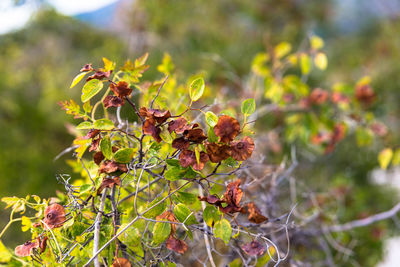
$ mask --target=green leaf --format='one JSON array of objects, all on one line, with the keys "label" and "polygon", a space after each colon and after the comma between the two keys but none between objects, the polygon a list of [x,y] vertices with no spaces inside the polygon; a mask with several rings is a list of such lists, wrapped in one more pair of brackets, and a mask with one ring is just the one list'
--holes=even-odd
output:
[{"label": "green leaf", "polygon": [[219,221],[220,217],[220,213],[216,207],[212,206],[208,206],[204,209],[203,214],[203,218],[206,223],[209,227],[212,227],[215,222]]},{"label": "green leaf", "polygon": [[0,239],[0,256],[1,262],[6,263],[7,263],[12,259],[12,255],[9,251],[4,245]]},{"label": "green leaf", "polygon": [[111,160],[113,156],[112,149],[111,140],[110,140],[109,136],[105,136],[100,142],[100,149],[106,159]]},{"label": "green leaf", "polygon": [[171,166],[174,166],[179,167],[180,165],[179,160],[177,159],[166,159],[166,163]]},{"label": "green leaf", "polygon": [[169,180],[170,181],[174,181],[182,179],[184,177],[186,170],[182,168],[179,166],[171,166],[173,167],[168,167],[168,168],[164,175],[165,179]]},{"label": "green leaf", "polygon": [[216,115],[211,111],[207,111],[205,114],[205,118],[206,122],[210,127],[214,127],[217,123],[218,122],[218,118],[217,115]]},{"label": "green leaf", "polygon": [[[138,228],[131,226],[133,227],[130,227],[121,234],[118,238],[120,240],[125,244],[131,247],[134,246],[140,245],[141,236],[140,232]],[[126,224],[122,224],[119,228],[119,232],[128,225]]]},{"label": "green leaf", "polygon": [[311,69],[312,63],[311,59],[307,54],[303,53],[300,57],[300,65],[302,74],[306,75],[309,74],[309,73]]},{"label": "green leaf", "polygon": [[317,53],[317,55],[315,57],[314,62],[317,68],[322,69],[320,70],[325,70],[328,64],[328,60],[326,54],[319,52],[321,53]]},{"label": "green leaf", "polygon": [[274,51],[275,55],[278,59],[283,57],[288,54],[291,50],[291,44],[287,42],[281,42],[275,47]]},{"label": "green leaf", "polygon": [[[144,216],[147,218],[153,218],[159,215],[165,210],[166,206],[166,201],[164,201],[162,202],[145,213]],[[154,199],[147,207],[143,208],[145,210],[151,207],[164,198],[161,197],[157,197],[159,198]]]},{"label": "green leaf", "polygon": [[129,163],[132,159],[133,158],[136,151],[132,148],[125,148],[118,150],[114,155],[114,160],[119,163]]},{"label": "green leaf", "polygon": [[185,206],[184,204],[180,203],[174,207],[174,213],[177,219],[181,222],[186,224],[187,225],[196,224],[198,223],[196,219],[190,209]]},{"label": "green leaf", "polygon": [[93,127],[92,123],[88,121],[85,121],[76,126],[76,129],[79,130],[88,129],[92,129]]},{"label": "green leaf", "polygon": [[248,99],[247,99],[242,102],[241,109],[242,113],[246,115],[250,115],[254,113],[255,112],[256,104],[254,99],[252,98]]},{"label": "green leaf", "polygon": [[79,74],[75,76],[70,86],[70,88],[72,88],[82,80],[83,78],[88,72],[82,72],[84,73],[79,73]]},{"label": "green leaf", "polygon": [[214,236],[221,239],[226,243],[224,244],[228,244],[232,234],[231,223],[230,225],[229,221],[223,218],[219,221],[215,223],[214,228]]},{"label": "green leaf", "polygon": [[113,122],[111,120],[107,119],[98,119],[100,120],[96,120],[93,124],[93,128],[95,129],[102,130],[111,130],[115,127]]},{"label": "green leaf", "polygon": [[205,84],[203,78],[198,78],[193,81],[190,86],[190,97],[192,101],[196,101],[199,99],[200,99],[204,92]]},{"label": "green leaf", "polygon": [[103,83],[100,81],[96,79],[93,79],[91,80],[85,84],[82,90],[81,100],[83,103],[86,102],[96,95],[96,94],[100,92],[103,87]]},{"label": "green leaf", "polygon": [[218,140],[218,138],[215,133],[212,127],[210,127],[207,132],[208,141],[212,143],[213,142],[217,142]]},{"label": "green leaf", "polygon": [[191,193],[183,192],[178,191],[176,195],[175,195],[178,201],[182,203],[189,204],[189,205],[194,203],[198,200],[196,195]]},{"label": "green leaf", "polygon": [[169,132],[167,127],[163,127],[162,131],[160,132],[160,136],[163,141],[170,144],[173,140],[170,133]]},{"label": "green leaf", "polygon": [[195,156],[197,164],[200,165],[200,153],[199,148],[197,145],[195,148]]},{"label": "green leaf", "polygon": [[93,186],[92,184],[83,184],[85,185],[81,185],[79,190],[79,194],[82,194],[90,190]]},{"label": "green leaf", "polygon": [[388,165],[389,165],[391,160],[393,156],[393,150],[390,148],[385,148],[379,153],[378,158],[379,163],[381,168],[383,169],[387,169]]},{"label": "green leaf", "polygon": [[164,242],[169,236],[171,232],[171,227],[170,223],[164,223],[156,222],[153,229],[153,242],[156,244],[160,244]]}]

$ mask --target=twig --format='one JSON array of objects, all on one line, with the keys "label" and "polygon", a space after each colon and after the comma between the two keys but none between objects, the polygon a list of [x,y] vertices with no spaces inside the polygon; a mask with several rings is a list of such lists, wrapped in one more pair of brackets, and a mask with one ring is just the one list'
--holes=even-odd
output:
[{"label": "twig", "polygon": [[96,217],[95,224],[94,235],[93,248],[94,262],[94,266],[96,267],[100,267],[100,263],[97,253],[99,249],[100,234],[100,230],[101,222],[105,204],[106,197],[108,192],[108,188],[106,188],[103,192],[103,193],[101,197],[101,201],[99,209]]},{"label": "twig", "polygon": [[[203,221],[204,234],[203,232],[203,234],[206,248],[209,260],[212,267],[216,267],[211,251],[211,249],[207,234],[206,233],[207,229],[207,225],[205,221]],[[202,197],[204,196],[202,187],[200,186],[202,185],[198,185],[199,191],[200,196]],[[201,203],[203,211],[205,210],[206,206],[204,201],[201,201]],[[216,171],[217,168],[213,169]],[[217,166],[219,166],[218,164]]]},{"label": "twig", "polygon": [[399,202],[391,209],[387,211],[370,216],[363,219],[362,219],[351,221],[347,223],[339,225],[335,225],[328,227],[323,228],[323,231],[332,232],[339,232],[348,231],[352,229],[360,227],[367,226],[376,222],[390,218],[396,215],[400,210],[400,202]]},{"label": "twig", "polygon": [[165,83],[169,77],[169,75],[167,75],[164,80],[163,82],[159,87],[156,95],[153,99],[150,105],[150,109],[152,109],[154,103],[157,97],[158,97],[161,90]]}]

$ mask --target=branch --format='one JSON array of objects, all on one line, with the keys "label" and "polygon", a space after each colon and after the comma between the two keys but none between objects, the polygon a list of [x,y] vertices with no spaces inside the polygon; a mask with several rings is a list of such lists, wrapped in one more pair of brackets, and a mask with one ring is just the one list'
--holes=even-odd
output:
[{"label": "branch", "polygon": [[156,95],[152,101],[150,105],[150,108],[151,110],[156,99],[159,95],[160,91],[169,77],[169,75],[167,75],[163,82],[159,87]]},{"label": "branch", "polygon": [[370,216],[366,218],[357,220],[351,221],[347,223],[339,225],[335,225],[328,227],[323,228],[323,231],[332,232],[339,232],[351,230],[351,229],[360,227],[367,226],[376,222],[390,218],[396,215],[400,210],[400,202],[399,202],[391,209],[387,211]]},{"label": "branch", "polygon": [[108,188],[106,188],[103,192],[100,205],[96,218],[95,222],[94,237],[93,249],[94,261],[94,266],[96,267],[100,267],[100,264],[99,259],[97,255],[97,253],[99,249],[100,233],[100,229],[102,217],[104,209],[106,197],[108,192]]}]

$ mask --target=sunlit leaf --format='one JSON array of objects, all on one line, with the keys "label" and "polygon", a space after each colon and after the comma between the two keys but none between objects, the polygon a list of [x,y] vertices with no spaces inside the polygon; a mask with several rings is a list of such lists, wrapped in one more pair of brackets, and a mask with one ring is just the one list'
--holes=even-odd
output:
[{"label": "sunlit leaf", "polygon": [[324,46],[324,42],[323,39],[318,36],[314,35],[313,35],[310,40],[311,46],[312,48],[316,50],[320,49]]},{"label": "sunlit leaf", "polygon": [[281,42],[275,47],[274,51],[275,55],[278,59],[283,57],[288,54],[291,50],[291,44],[287,42]]},{"label": "sunlit leaf", "polygon": [[388,165],[389,165],[391,160],[393,156],[393,150],[390,148],[385,148],[379,153],[378,158],[379,163],[381,168],[383,169],[387,169]]},{"label": "sunlit leaf", "polygon": [[93,79],[91,80],[85,84],[82,90],[81,100],[82,102],[86,102],[100,92],[103,87],[103,83],[97,79]]},{"label": "sunlit leaf", "polygon": [[77,131],[78,130],[91,129],[93,128],[93,127],[92,123],[88,121],[85,121],[76,126]]},{"label": "sunlit leaf", "polygon": [[219,221],[221,215],[217,208],[213,206],[208,206],[204,209],[203,214],[203,218],[206,223],[209,227],[212,227],[215,222]]},{"label": "sunlit leaf", "polygon": [[116,162],[123,163],[128,163],[131,161],[135,154],[136,150],[132,148],[125,148],[118,150],[114,155],[114,159]]},{"label": "sunlit leaf", "polygon": [[219,238],[221,239],[226,243],[224,244],[228,244],[230,240],[232,234],[232,230],[231,225],[228,220],[227,220],[223,218],[219,221],[216,222],[213,229],[215,238]]},{"label": "sunlit leaf", "polygon": [[171,227],[170,223],[166,223],[156,222],[153,229],[153,242],[156,244],[160,244],[166,240],[167,239],[171,232]]},{"label": "sunlit leaf", "polygon": [[210,127],[214,127],[217,123],[218,122],[218,118],[217,115],[216,115],[211,111],[207,111],[205,114],[205,118],[206,122]]},{"label": "sunlit leaf", "polygon": [[300,66],[302,74],[306,75],[309,74],[310,70],[311,70],[312,62],[310,56],[308,56],[308,55],[304,53],[300,55]]},{"label": "sunlit leaf", "polygon": [[112,159],[113,154],[112,151],[112,147],[110,138],[107,136],[100,141],[100,149],[103,154],[105,158],[109,160]]},{"label": "sunlit leaf", "polygon": [[328,60],[326,54],[319,52],[321,53],[317,53],[317,55],[315,57],[314,62],[316,66],[317,67],[322,70],[325,70],[327,66],[328,62]]},{"label": "sunlit leaf", "polygon": [[83,73],[78,73],[80,74],[76,75],[72,82],[70,86],[70,88],[72,88],[82,80],[83,78],[88,72],[81,72]]},{"label": "sunlit leaf", "polygon": [[187,225],[196,224],[198,223],[192,212],[191,212],[189,208],[187,208],[184,204],[180,203],[174,207],[174,213],[176,217],[179,221],[183,223],[183,222]]},{"label": "sunlit leaf", "polygon": [[242,113],[246,115],[250,115],[254,113],[255,112],[256,104],[254,99],[252,98],[248,99],[247,99],[242,102],[241,109]]},{"label": "sunlit leaf", "polygon": [[190,88],[190,97],[192,101],[196,101],[199,99],[200,99],[204,92],[205,84],[203,78],[197,78],[191,83]]},{"label": "sunlit leaf", "polygon": [[115,127],[113,122],[111,120],[107,119],[98,119],[100,120],[96,120],[93,124],[93,128],[95,129],[102,130],[111,130]]}]

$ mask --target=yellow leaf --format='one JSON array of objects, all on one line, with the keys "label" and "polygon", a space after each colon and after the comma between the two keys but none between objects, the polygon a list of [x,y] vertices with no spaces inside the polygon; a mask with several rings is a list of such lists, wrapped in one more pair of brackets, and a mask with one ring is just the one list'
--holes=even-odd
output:
[{"label": "yellow leaf", "polygon": [[316,55],[314,60],[315,64],[319,69],[324,70],[326,69],[328,62],[328,60],[326,54],[319,52],[321,53],[317,53],[317,55]]},{"label": "yellow leaf", "polygon": [[393,150],[390,148],[385,148],[379,153],[378,158],[379,163],[381,168],[384,169],[386,169],[390,163],[391,160],[393,156]]},{"label": "yellow leaf", "polygon": [[302,74],[306,75],[310,72],[312,63],[311,59],[307,54],[303,53],[300,57],[300,66]]},{"label": "yellow leaf", "polygon": [[21,218],[21,222],[22,226],[21,229],[24,233],[25,232],[29,230],[31,226],[31,222],[29,218],[25,216],[22,216]]},{"label": "yellow leaf", "polygon": [[320,49],[324,46],[324,42],[323,39],[315,35],[313,36],[312,36],[310,40],[311,46],[311,48],[316,50]]},{"label": "yellow leaf", "polygon": [[276,46],[274,50],[275,54],[275,55],[278,59],[283,57],[288,54],[291,50],[291,46],[290,43],[286,42],[281,42]]},{"label": "yellow leaf", "polygon": [[12,255],[9,251],[4,245],[0,239],[0,258],[1,262],[6,263],[10,261],[12,257]]},{"label": "yellow leaf", "polygon": [[357,82],[357,86],[367,85],[370,84],[371,80],[371,77],[369,76],[365,76],[363,77]]},{"label": "yellow leaf", "polygon": [[91,143],[91,140],[89,139],[75,139],[73,142],[74,145],[78,145],[79,147],[75,149],[75,153],[76,152],[78,157],[81,158],[88,147]]},{"label": "yellow leaf", "polygon": [[104,65],[104,70],[107,71],[114,70],[116,64],[108,59],[104,57],[101,59],[103,59]]},{"label": "yellow leaf", "polygon": [[399,148],[394,152],[392,160],[392,165],[399,165],[400,163],[400,148]]}]

